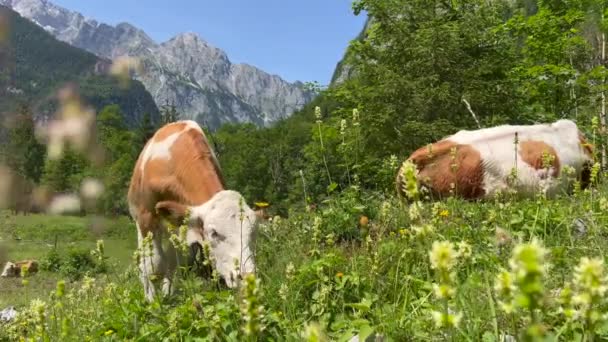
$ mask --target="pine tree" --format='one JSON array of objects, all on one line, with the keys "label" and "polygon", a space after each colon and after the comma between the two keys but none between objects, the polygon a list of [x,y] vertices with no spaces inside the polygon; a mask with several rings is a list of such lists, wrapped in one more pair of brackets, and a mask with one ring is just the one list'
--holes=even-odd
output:
[{"label": "pine tree", "polygon": [[143,116],[135,132],[136,138],[135,138],[138,148],[143,148],[147,141],[153,136],[155,132],[158,127],[154,123],[150,115],[146,112]]},{"label": "pine tree", "polygon": [[180,120],[181,116],[181,115],[177,110],[175,105],[172,101],[170,105],[168,101],[166,101],[165,105],[162,106],[161,111],[161,126],[166,124]]},{"label": "pine tree", "polygon": [[[106,190],[100,200],[101,208],[105,214],[111,214],[126,213],[127,204],[125,195],[138,154],[145,143],[154,132],[154,127],[150,124],[150,120],[144,116],[144,121],[136,132],[129,131],[120,108],[114,105],[104,107],[98,116],[97,121],[100,142],[103,146],[106,152],[106,163],[101,173],[99,173],[99,178],[103,180]],[[142,146],[138,146],[141,142]]]}]

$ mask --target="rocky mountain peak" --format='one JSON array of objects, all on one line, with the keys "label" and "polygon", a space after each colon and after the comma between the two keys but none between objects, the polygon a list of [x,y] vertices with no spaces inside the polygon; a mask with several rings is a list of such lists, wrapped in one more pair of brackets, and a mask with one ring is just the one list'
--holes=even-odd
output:
[{"label": "rocky mountain peak", "polygon": [[23,16],[44,28],[58,39],[102,57],[113,59],[125,55],[137,57],[143,62],[144,70],[135,77],[141,81],[159,106],[169,102],[174,103],[184,117],[206,122],[213,127],[225,122],[250,122],[264,126],[290,115],[312,99],[314,94],[304,89],[301,82],[290,83],[275,75],[271,75],[253,66],[245,64],[232,64],[224,51],[211,45],[197,34],[193,32],[182,33],[159,45],[142,30],[126,22],[114,26],[86,18],[79,13],[62,8],[46,0],[0,0],[0,4],[10,7]]}]

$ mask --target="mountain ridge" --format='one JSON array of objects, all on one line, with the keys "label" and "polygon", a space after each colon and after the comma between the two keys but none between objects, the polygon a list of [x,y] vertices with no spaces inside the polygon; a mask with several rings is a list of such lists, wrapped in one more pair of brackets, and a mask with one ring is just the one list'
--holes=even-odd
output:
[{"label": "mountain ridge", "polygon": [[216,126],[226,122],[250,122],[260,126],[267,126],[299,110],[316,95],[305,88],[301,81],[291,83],[284,80],[278,75],[268,73],[248,63],[232,63],[224,51],[210,44],[199,35],[191,31],[181,33],[163,42],[158,43],[148,36],[146,32],[127,22],[122,22],[112,26],[56,5],[46,0],[0,0],[0,4],[10,7],[46,30],[60,40],[105,58],[114,59],[125,55],[139,58],[144,72],[134,74],[135,79],[141,81],[153,97],[158,106],[172,102],[185,117]]},{"label": "mountain ridge", "polygon": [[132,128],[136,128],[145,115],[156,122],[159,118],[159,111],[150,94],[139,81],[133,80],[127,89],[122,88],[118,79],[108,75],[111,65],[111,61],[70,45],[57,39],[40,27],[11,9],[0,4],[0,18],[7,23],[8,31],[0,42],[0,95],[0,112],[3,118],[9,118],[18,105],[26,103],[33,111],[37,120],[44,121],[52,115],[57,105],[57,92],[66,85],[77,85],[77,90],[88,105],[92,106],[98,111],[107,105],[116,104],[120,106],[128,126]]}]

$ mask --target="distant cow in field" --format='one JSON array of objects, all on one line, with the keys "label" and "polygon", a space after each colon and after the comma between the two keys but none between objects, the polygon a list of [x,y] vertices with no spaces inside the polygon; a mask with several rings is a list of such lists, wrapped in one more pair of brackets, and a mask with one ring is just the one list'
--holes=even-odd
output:
[{"label": "distant cow in field", "polygon": [[270,217],[265,208],[262,208],[255,210],[255,214],[258,219],[262,221],[268,221]]},{"label": "distant cow in field", "polygon": [[253,204],[255,205],[254,210],[256,216],[259,221],[264,222],[268,221],[270,219],[270,215],[267,210],[269,206],[268,203],[264,202],[257,202]]},{"label": "distant cow in field", "polygon": [[[504,125],[478,130],[463,130],[413,152],[406,161],[412,162],[417,172],[416,177],[420,187],[427,190],[434,199],[453,195],[470,200],[488,198],[503,190],[513,190],[521,196],[530,196],[542,189],[549,198],[561,192],[570,190],[575,179],[579,180],[583,188],[588,187],[593,159],[592,147],[585,141],[584,136],[573,121],[563,119],[549,124],[523,125]],[[404,165],[399,171],[396,178],[397,193],[404,196],[403,185],[405,181],[403,175]],[[573,172],[569,176],[566,171],[567,167]],[[513,183],[513,174],[517,175]]]},{"label": "distant cow in field", "polygon": [[[155,289],[150,279],[153,275],[162,280],[162,292],[166,295],[172,292],[172,278],[176,267],[175,250],[170,242],[167,250],[163,250],[162,239],[168,234],[162,220],[169,221],[173,226],[188,225],[187,242],[190,248],[189,266],[193,265],[193,259],[205,241],[209,243],[211,256],[215,261],[215,267],[227,286],[235,288],[243,275],[254,272],[254,261],[250,246],[250,237],[256,224],[256,215],[238,192],[225,189],[225,185],[217,159],[202,130],[195,121],[185,120],[168,124],[159,129],[147,143],[140,154],[133,171],[128,196],[130,214],[137,224],[138,244],[143,251],[141,258],[140,267],[146,299],[151,300],[155,294]],[[150,232],[152,236],[151,247],[152,255],[147,255],[143,247],[144,239]]]},{"label": "distant cow in field", "polygon": [[23,268],[26,268],[28,274],[32,274],[38,272],[38,265],[37,261],[33,260],[25,260],[23,261],[19,261],[14,263],[10,261],[6,263],[4,268],[0,277],[21,277]]}]

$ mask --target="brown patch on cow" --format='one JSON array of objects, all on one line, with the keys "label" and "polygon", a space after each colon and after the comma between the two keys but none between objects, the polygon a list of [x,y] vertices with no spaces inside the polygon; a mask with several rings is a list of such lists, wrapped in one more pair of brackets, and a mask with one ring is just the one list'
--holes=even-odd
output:
[{"label": "brown patch on cow", "polygon": [[560,170],[560,160],[554,148],[543,141],[527,140],[529,141],[523,141],[519,143],[520,151],[519,149],[519,154],[523,161],[536,170],[544,169],[548,166],[546,164],[548,160],[544,160],[545,155],[551,157],[550,164],[553,168],[552,177],[558,177]]},{"label": "brown patch on cow", "polygon": [[157,203],[155,207],[157,214],[168,219],[174,226],[178,226],[184,223],[182,221],[184,218],[188,208],[184,205],[174,201],[162,201]]},{"label": "brown patch on cow", "polygon": [[167,125],[162,129],[157,132],[154,136],[153,141],[156,142],[160,142],[166,139],[173,134],[176,133],[183,131],[187,126],[187,124],[182,122],[178,122],[174,123],[171,123]]},{"label": "brown patch on cow", "polygon": [[420,148],[412,153],[408,159],[418,166],[419,169],[423,168],[429,163],[435,160],[436,157],[444,155],[445,153],[449,153],[451,149],[458,145],[452,141],[446,140],[441,140],[441,141],[431,144],[425,146]]},{"label": "brown patch on cow", "polygon": [[592,159],[593,157],[593,146],[587,142],[587,141],[585,137],[582,132],[579,131],[578,133],[579,141],[585,153],[588,157]]},{"label": "brown patch on cow", "polygon": [[[152,140],[161,141],[173,133],[182,132],[170,148],[170,159],[150,159],[145,164],[142,176],[141,167],[144,147],[134,167],[128,194],[128,198],[131,210],[137,219],[143,237],[149,232],[154,232],[159,229],[160,217],[164,217],[175,223],[175,218],[179,219],[179,212],[168,210],[176,207],[172,204],[183,206],[198,206],[206,202],[225,187],[219,166],[203,133],[195,128],[188,128],[186,123],[172,123],[159,129]],[[155,206],[160,202],[168,205]]]},{"label": "brown patch on cow", "polygon": [[206,166],[211,166],[213,169],[213,175],[216,179],[220,183],[215,185],[218,186],[222,189],[226,186],[224,177],[222,172],[218,161],[215,155],[211,149],[210,145],[204,133],[195,129],[190,129],[184,133],[193,141],[191,142],[200,148],[199,155],[199,160],[204,159]]},{"label": "brown patch on cow", "polygon": [[453,193],[466,199],[474,199],[479,198],[485,194],[483,187],[483,171],[482,162],[480,154],[476,149],[469,145],[460,145],[448,140],[443,140],[436,143],[420,148],[413,153],[408,159],[416,165],[418,170],[418,180],[420,184],[426,186],[432,193],[441,197],[451,195],[453,189]]}]

